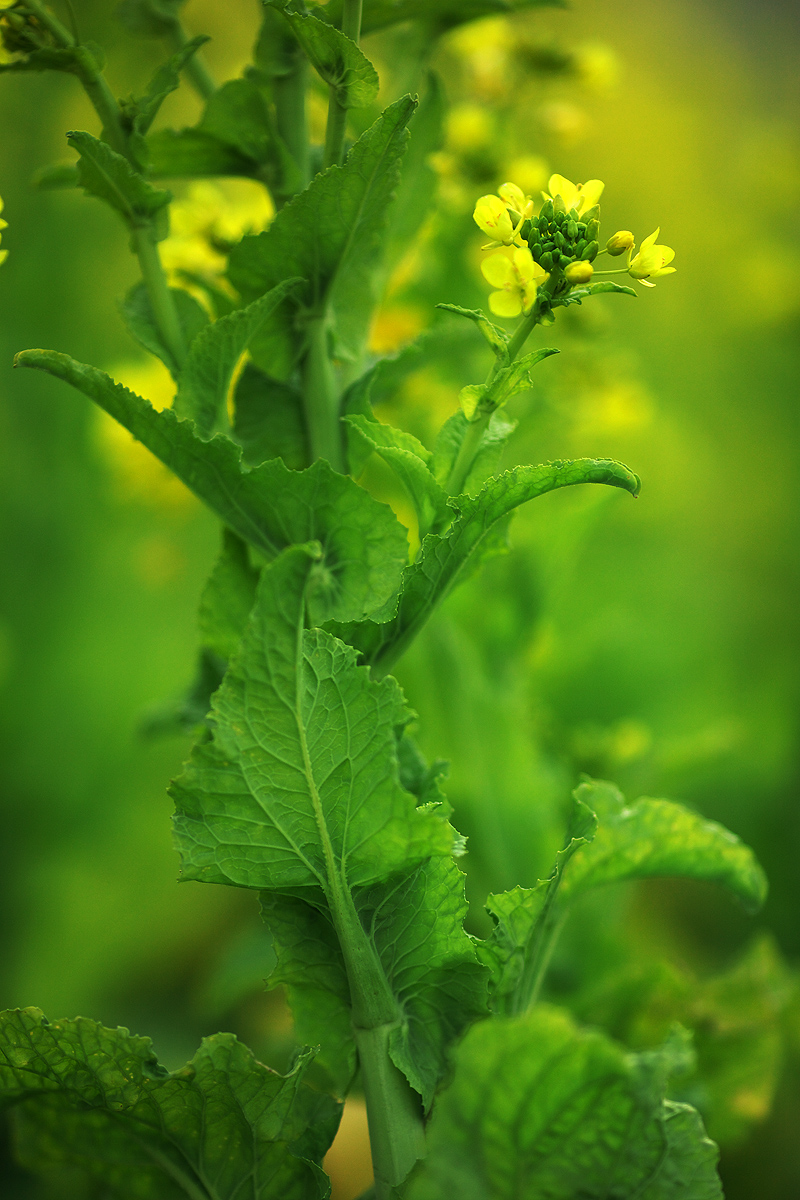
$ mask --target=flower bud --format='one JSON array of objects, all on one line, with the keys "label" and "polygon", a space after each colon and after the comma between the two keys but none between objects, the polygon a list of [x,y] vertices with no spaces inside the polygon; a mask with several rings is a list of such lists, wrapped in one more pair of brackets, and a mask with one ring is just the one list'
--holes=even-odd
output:
[{"label": "flower bud", "polygon": [[606,246],[607,252],[612,256],[619,256],[631,249],[635,241],[634,236],[631,231],[623,230],[617,232],[608,239]]},{"label": "flower bud", "polygon": [[589,262],[593,261],[597,254],[599,249],[598,243],[595,241],[591,241],[584,249],[581,255],[581,259]]},{"label": "flower bud", "polygon": [[572,286],[588,284],[591,280],[594,272],[594,269],[590,263],[585,261],[575,261],[567,266],[564,274],[568,283]]}]

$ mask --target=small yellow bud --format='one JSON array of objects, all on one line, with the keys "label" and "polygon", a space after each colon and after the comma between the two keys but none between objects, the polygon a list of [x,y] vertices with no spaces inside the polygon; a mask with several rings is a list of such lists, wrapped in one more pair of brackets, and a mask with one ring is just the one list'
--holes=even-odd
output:
[{"label": "small yellow bud", "polygon": [[576,261],[569,264],[566,268],[564,274],[568,283],[572,286],[588,284],[591,280],[594,273],[594,269],[591,263],[587,261]]},{"label": "small yellow bud", "polygon": [[623,230],[617,232],[608,239],[606,246],[607,252],[612,256],[616,257],[626,252],[632,248],[635,241],[634,236],[631,231]]}]

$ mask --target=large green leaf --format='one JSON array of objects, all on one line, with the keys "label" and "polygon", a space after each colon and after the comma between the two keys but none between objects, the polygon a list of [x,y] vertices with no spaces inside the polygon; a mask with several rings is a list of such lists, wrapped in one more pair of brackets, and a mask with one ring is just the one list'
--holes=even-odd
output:
[{"label": "large green leaf", "polygon": [[434,811],[419,808],[398,782],[395,731],[411,717],[394,679],[373,683],[367,669],[355,666],[355,651],[319,629],[303,631],[307,591],[320,565],[309,548],[295,546],[263,570],[254,610],[240,648],[212,705],[213,737],[196,745],[191,760],[171,789],[177,807],[176,830],[184,878],[267,890],[306,889],[323,894],[336,922],[352,888],[372,885],[435,854],[448,854],[453,840],[448,824]]},{"label": "large green leaf", "polygon": [[456,1051],[454,1081],[439,1099],[429,1129],[428,1154],[408,1192],[409,1200],[575,1200],[609,1200],[610,1196],[645,1200],[723,1200],[715,1165],[717,1153],[693,1108],[664,1101],[664,1090],[669,1069],[684,1064],[681,1049],[668,1047],[660,1054],[631,1055],[599,1033],[580,1029],[560,1010],[542,1007],[521,1018],[496,1018],[472,1028]]},{"label": "large green leaf", "polygon": [[132,228],[146,223],[171,201],[171,192],[155,188],[142,177],[123,156],[117,153],[106,143],[83,131],[74,131],[67,134],[69,143],[80,155],[78,162],[78,182],[88,193],[104,201],[117,211]]},{"label": "large green leaf", "polygon": [[320,1200],[329,1194],[329,1184],[318,1164],[336,1130],[339,1108],[332,1099],[312,1090],[301,1081],[311,1055],[305,1053],[286,1077],[258,1063],[249,1050],[228,1033],[209,1037],[187,1066],[171,1073],[158,1063],[149,1039],[133,1036],[124,1029],[109,1029],[84,1018],[48,1023],[37,1009],[8,1011],[0,1016],[0,1102],[17,1106],[18,1145],[23,1163],[55,1186],[55,1196],[66,1180],[83,1184],[94,1195],[123,1200],[231,1200],[246,1195],[254,1200]]},{"label": "large green leaf", "polygon": [[[418,19],[433,27],[434,31],[442,31],[462,23],[490,15],[508,14],[530,8],[547,6],[563,7],[566,0],[364,0],[362,26],[362,32],[367,33],[407,20]],[[322,11],[327,19],[335,23],[341,22],[342,0],[332,0]]]},{"label": "large green leaf", "polygon": [[487,908],[497,923],[492,938],[483,947],[482,956],[492,969],[493,1002],[499,1010],[522,1011],[534,1001],[557,932],[570,904],[594,887],[613,882],[666,875],[723,883],[752,912],[766,897],[766,877],[750,849],[725,828],[672,801],[643,798],[630,805],[611,783],[583,783],[575,792],[575,815],[565,848],[559,854],[552,876],[531,889],[519,888],[489,897]]},{"label": "large green leaf", "polygon": [[[232,283],[247,301],[263,294],[287,277],[300,277],[308,281],[300,299],[308,309],[321,315],[327,308],[334,318],[335,332],[345,352],[355,356],[361,352],[374,302],[374,278],[380,259],[380,237],[386,221],[388,207],[399,178],[400,164],[408,136],[406,128],[416,103],[408,96],[391,105],[354,145],[343,165],[329,167],[279,212],[268,231],[246,238],[231,252],[229,272]],[[285,347],[291,331],[278,328],[262,338],[264,349],[254,343],[254,361],[276,377],[275,361],[289,364],[301,347]]]},{"label": "large green leaf", "polygon": [[228,425],[226,405],[229,390],[239,361],[260,329],[302,281],[288,278],[266,294],[244,308],[236,310],[205,327],[191,344],[186,362],[180,374],[175,405],[176,414],[193,419],[201,437],[210,437],[215,430]]},{"label": "large green leaf", "polygon": [[[353,893],[362,924],[369,932],[398,1006],[399,1019],[390,1039],[390,1055],[429,1107],[447,1065],[446,1051],[454,1039],[485,1010],[486,974],[477,961],[473,941],[462,931],[466,910],[463,876],[451,858],[433,858],[407,875]],[[352,1079],[356,1060],[350,1013],[350,997],[344,960],[328,915],[309,902],[264,894],[264,916],[273,933],[279,963],[269,982],[287,985],[299,1038],[321,1046],[321,1061],[328,1067],[337,1089],[345,1093]]]},{"label": "large green leaf", "polygon": [[220,434],[206,442],[199,438],[191,421],[178,419],[170,409],[157,413],[147,401],[113,382],[107,374],[54,351],[34,350],[19,353],[16,364],[44,370],[77,388],[123,425],[205,502],[230,528],[271,559],[288,545],[314,540],[321,542],[324,557],[315,576],[315,585],[308,597],[312,618],[316,622],[345,613],[367,614],[382,605],[398,586],[407,556],[406,533],[389,508],[374,500],[351,479],[333,471],[326,462],[320,460],[304,471],[291,471],[277,458],[249,470],[241,464],[242,449]]},{"label": "large green leaf", "polygon": [[361,440],[390,466],[408,493],[417,514],[420,538],[424,538],[431,530],[439,528],[448,522],[450,515],[445,492],[435,479],[430,469],[431,455],[413,435],[359,414],[345,416],[349,432]]},{"label": "large green leaf", "polygon": [[277,10],[285,18],[306,55],[320,76],[335,92],[339,105],[344,108],[366,107],[374,103],[378,96],[379,80],[374,67],[358,46],[338,29],[307,12],[300,12],[288,6],[288,0],[266,0],[267,4]]},{"label": "large green leaf", "polygon": [[405,570],[400,600],[395,613],[385,612],[380,615],[392,618],[379,625],[373,621],[339,630],[341,636],[358,648],[364,659],[381,673],[388,670],[425,622],[435,607],[469,568],[471,559],[480,554],[482,544],[494,527],[520,504],[558,488],[585,483],[599,483],[621,488],[637,496],[641,481],[629,468],[612,460],[579,459],[536,466],[518,467],[488,481],[476,497],[461,496],[448,501],[456,514],[450,529],[441,535],[430,535],[425,539],[419,559]]},{"label": "large green leaf", "polygon": [[[488,478],[497,471],[507,441],[517,427],[518,421],[509,419],[502,411],[495,411],[491,416],[482,438],[463,486],[464,493],[471,495],[477,494]],[[444,423],[437,436],[432,458],[431,468],[440,486],[446,487],[470,424],[460,408]]]}]

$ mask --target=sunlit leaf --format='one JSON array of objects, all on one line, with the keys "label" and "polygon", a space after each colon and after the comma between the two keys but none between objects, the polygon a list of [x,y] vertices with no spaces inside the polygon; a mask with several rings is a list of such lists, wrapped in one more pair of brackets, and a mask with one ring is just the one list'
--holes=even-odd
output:
[{"label": "sunlit leaf", "polygon": [[347,426],[390,466],[408,493],[414,505],[419,524],[420,538],[449,520],[450,514],[446,494],[434,478],[429,465],[432,456],[419,441],[411,435],[383,423],[356,414],[345,417]]},{"label": "sunlit leaf", "polygon": [[138,173],[123,156],[117,153],[108,145],[86,132],[76,131],[67,134],[70,145],[79,153],[78,168],[79,184],[90,194],[104,201],[117,211],[129,225],[134,226],[151,218],[171,201],[171,194],[167,191],[155,188]]}]

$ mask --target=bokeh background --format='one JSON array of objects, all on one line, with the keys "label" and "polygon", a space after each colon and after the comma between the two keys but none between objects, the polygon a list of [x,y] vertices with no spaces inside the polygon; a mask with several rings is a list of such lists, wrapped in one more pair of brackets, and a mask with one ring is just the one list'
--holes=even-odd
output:
[{"label": "bokeh background", "polygon": [[[799,11],[786,0],[574,0],[573,6],[481,22],[447,35],[419,75],[420,44],[408,30],[367,40],[390,97],[436,69],[451,107],[431,161],[437,199],[413,246],[397,257],[372,335],[375,352],[393,349],[433,322],[435,303],[486,304],[472,203],[508,177],[538,189],[550,173],[605,179],[603,230],[662,231],[679,272],[637,298],[598,297],[543,335],[563,353],[539,367],[537,389],[513,402],[520,423],[507,462],[587,455],[622,457],[644,477],[640,501],[600,489],[548,495],[516,517],[512,555],[498,559],[450,600],[397,672],[420,716],[419,737],[428,755],[452,760],[448,793],[469,841],[471,928],[483,933],[483,896],[545,873],[562,832],[567,799],[581,772],[614,779],[628,795],[669,795],[723,822],[754,846],[772,881],[767,908],[752,920],[712,889],[667,881],[606,893],[571,922],[553,967],[550,995],[637,1047],[656,1043],[675,1019],[695,1029],[701,1068],[678,1088],[701,1107],[721,1147],[728,1200],[794,1200],[800,1192],[800,1017],[792,972],[800,957],[800,762],[798,758],[798,332],[800,328]],[[189,751],[188,735],[152,732],[154,715],[190,681],[197,647],[196,602],[219,543],[214,520],[80,397],[46,377],[10,371],[15,350],[46,345],[98,364],[147,394],[165,385],[127,336],[115,304],[137,277],[123,231],[109,211],[78,193],[35,190],[35,170],[65,156],[64,130],[97,125],[71,77],[7,76],[0,79],[0,183],[10,256],[0,272],[0,780],[2,790],[0,1007],[35,1004],[53,1017],[80,1013],[149,1034],[167,1065],[180,1065],[206,1033],[230,1027],[276,1067],[291,1053],[291,1021],[281,996],[263,991],[271,953],[252,895],[177,882],[165,786]],[[414,374],[380,412],[428,439],[456,405],[458,387],[481,378],[486,363],[471,334],[448,325],[442,358]],[[240,73],[259,26],[256,0],[189,0],[186,26],[213,35],[206,58],[220,80]],[[80,0],[81,32],[106,46],[114,91],[121,96],[142,85],[163,51],[120,30],[105,0]],[[363,1123],[354,1105],[335,1175],[340,1200],[364,1187]],[[196,121],[200,104],[186,88],[164,105],[163,125]],[[34,1194],[3,1154],[0,1178],[10,1197]],[[264,207],[250,184],[224,194],[225,204]],[[215,197],[193,192],[183,212],[205,205]]]}]

